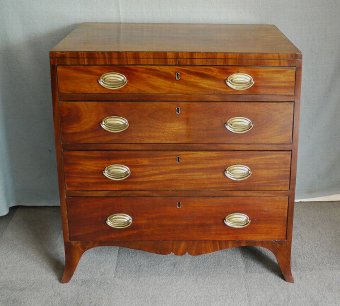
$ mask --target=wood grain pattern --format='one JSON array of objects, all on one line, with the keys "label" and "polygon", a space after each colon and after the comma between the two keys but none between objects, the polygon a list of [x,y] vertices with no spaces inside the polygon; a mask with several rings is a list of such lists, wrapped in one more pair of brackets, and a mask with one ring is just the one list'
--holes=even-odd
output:
[{"label": "wood grain pattern", "polygon": [[[289,95],[294,94],[295,68],[258,67],[212,66],[207,67],[199,66],[58,66],[58,81],[60,93],[65,94],[88,93],[109,93],[115,95],[127,93],[143,94],[141,93],[174,94],[178,93],[185,94],[190,94],[194,93],[205,94],[230,94],[234,95],[255,94],[266,94]],[[249,89],[240,91],[232,89],[225,84],[225,80],[231,75],[239,72],[248,74],[253,77],[255,84]],[[127,78],[128,82],[126,86],[116,90],[106,89],[97,82],[101,75],[110,72],[114,72],[122,74]],[[176,71],[182,75],[180,80],[175,79]]]},{"label": "wood grain pattern", "polygon": [[[226,66],[230,65],[237,66],[252,66],[285,67],[296,67],[296,60],[288,59],[249,59],[243,57],[233,58],[218,58],[214,57],[219,55],[212,53],[208,56],[215,58],[174,58],[167,53],[162,55],[165,57],[159,58],[144,58],[135,53],[133,56],[131,55],[123,57],[117,57],[113,54],[105,52],[102,53],[96,52],[96,57],[51,57],[51,63],[58,65],[71,65],[75,66],[84,65],[160,65],[177,66],[175,65],[188,66],[196,65],[205,66]],[[171,56],[169,58],[165,56]]]},{"label": "wood grain pattern", "polygon": [[[160,254],[198,255],[233,247],[254,245],[267,248],[275,255],[285,280],[293,283],[291,268],[291,252],[296,173],[301,82],[301,52],[273,25],[123,24],[89,24],[82,24],[50,52],[54,122],[62,218],[65,247],[65,270],[61,282],[69,282],[83,253],[92,247],[110,245],[132,248]],[[115,110],[124,113],[129,108],[133,115],[131,122],[136,126],[141,117],[148,125],[139,125],[137,130],[127,130],[134,142],[123,142],[118,135],[113,139],[102,133],[95,124],[99,116]],[[246,234],[240,230],[224,237],[220,221],[215,224],[210,219],[217,217],[228,208],[244,208],[253,216],[251,225],[255,230]],[[113,208],[127,208],[137,215],[136,227],[125,232],[126,238],[120,239],[118,234],[102,229],[104,214]],[[229,136],[226,142],[220,128],[224,120],[223,110],[235,114],[241,111],[254,118],[256,124],[251,134],[236,138]],[[121,72],[128,73],[128,87],[119,92],[114,92],[98,87],[97,77],[108,68],[122,69]],[[125,160],[133,169],[132,176],[117,185],[100,175],[106,164]],[[249,90],[233,93],[224,83],[227,73],[236,70],[254,75],[255,85]],[[223,172],[229,162],[248,163],[254,173],[247,181],[226,183]],[[164,227],[153,228],[151,241],[138,216],[147,220],[160,221]],[[173,209],[173,202],[179,198],[190,217],[183,217],[183,209]],[[181,121],[170,112],[174,104],[181,105]],[[173,219],[177,221],[175,234],[169,230]],[[161,132],[153,132],[150,121],[157,124]],[[180,70],[182,79],[174,81],[174,72]],[[195,120],[204,126],[199,137]],[[201,220],[205,213],[211,217],[207,223]],[[271,122],[272,130],[265,130],[265,122]],[[209,127],[203,125],[202,118],[208,117]],[[182,157],[179,164],[176,156]],[[157,218],[172,216],[176,218]]]},{"label": "wood grain pattern", "polygon": [[[290,152],[262,152],[254,151],[250,153],[241,151],[194,152],[148,151],[131,152],[127,151],[118,152],[102,151],[69,151],[64,153],[64,167],[66,190],[186,190],[209,189],[236,190],[288,190],[290,173]],[[122,164],[130,168],[131,174],[128,178],[122,181],[113,181],[103,176],[103,169],[112,164]],[[249,166],[253,173],[248,179],[241,181],[233,181],[225,177],[224,172],[227,167],[239,164]],[[180,163],[176,160],[180,156]]]},{"label": "wood grain pattern", "polygon": [[57,79],[57,66],[52,64],[50,66],[51,77],[52,99],[53,120],[54,128],[54,136],[56,155],[57,166],[58,178],[58,188],[60,200],[62,225],[63,227],[63,236],[64,242],[69,241],[68,222],[67,211],[65,199],[65,186],[63,170],[63,153],[61,138],[60,119],[59,102],[58,98]]},{"label": "wood grain pattern", "polygon": [[[292,137],[293,103],[258,103],[252,102],[246,103],[229,102],[231,103],[217,102],[206,103],[198,102],[189,103],[185,102],[113,102],[109,103],[95,102],[76,102],[72,103],[62,102],[60,105],[61,117],[62,139],[64,144],[71,143],[193,143],[246,143],[250,144],[257,143],[278,144],[291,143]],[[120,116],[126,118],[129,123],[129,128],[121,133],[112,133],[105,130],[100,126],[100,121],[109,116]],[[250,131],[242,134],[233,133],[225,128],[225,123],[232,117],[245,117],[251,120],[254,126]]]},{"label": "wood grain pattern", "polygon": [[70,144],[62,144],[64,151],[130,151],[128,150],[136,151],[151,151],[155,150],[162,151],[242,151],[240,150],[247,151],[290,151],[292,148],[292,144],[255,144],[243,143],[227,144],[215,143],[212,147],[212,145],[208,143],[195,144],[175,143],[171,144],[161,143],[161,147],[159,143],[139,143],[141,144],[133,143],[135,144],[109,143],[94,144],[88,143],[74,143]]},{"label": "wood grain pattern", "polygon": [[101,93],[99,94],[79,93],[75,94],[63,93],[59,93],[59,101],[101,101],[134,102],[167,101],[171,102],[176,101],[181,102],[185,101],[188,102],[207,101],[228,102],[226,101],[235,102],[254,102],[258,101],[275,102],[291,102],[295,100],[294,95],[280,95],[270,94],[262,95],[252,94],[242,95],[220,94],[172,94],[124,94]]},{"label": "wood grain pattern", "polygon": [[76,269],[80,259],[83,254],[89,247],[87,244],[84,245],[79,242],[73,242],[65,241],[64,245],[65,251],[65,267],[64,272],[60,281],[61,283],[65,283],[69,282],[73,275]]},{"label": "wood grain pattern", "polygon": [[112,191],[108,190],[103,191],[93,190],[89,191],[79,190],[66,190],[66,197],[133,197],[198,197],[207,197],[211,196],[224,197],[280,197],[285,196],[286,198],[290,194],[289,190],[279,191],[266,191],[260,190],[262,191],[253,190],[255,191],[233,190],[220,190],[202,189],[197,190],[134,190],[136,191],[128,190],[116,190]]},{"label": "wood grain pattern", "polygon": [[172,241],[81,241],[65,243],[65,252],[66,264],[63,276],[60,282],[65,283],[69,282],[73,275],[79,262],[81,255],[86,251],[92,248],[100,246],[118,246],[133,249],[141,250],[162,255],[173,254],[180,256],[187,254],[194,256],[200,255],[237,247],[255,246],[265,248],[271,251],[276,257],[282,273],[283,278],[288,282],[294,282],[290,267],[290,249],[289,242],[284,240],[268,241],[248,240],[226,241],[228,240],[218,241],[182,241],[174,240]]},{"label": "wood grain pattern", "polygon": [[85,23],[80,25],[50,51],[50,57],[89,58],[104,56],[123,59],[127,57],[156,58],[219,58],[294,59],[301,58],[301,52],[273,25],[241,25],[211,24],[151,24],[144,23],[140,24],[128,23]]},{"label": "wood grain pattern", "polygon": [[[210,198],[179,198],[160,198],[156,197],[148,198],[131,197],[99,198],[94,197],[88,198],[67,198],[70,232],[70,239],[75,241],[90,240],[201,240],[284,240],[286,235],[286,222],[288,201],[288,197],[258,198],[249,197],[221,198],[216,197]],[[250,226],[238,229],[226,226],[223,221],[226,216],[234,212],[245,213],[251,220]],[[124,213],[130,215],[133,220],[130,227],[123,229],[115,229],[108,226],[105,222],[108,216],[117,213]],[[181,208],[177,208],[177,202],[181,202]]]}]

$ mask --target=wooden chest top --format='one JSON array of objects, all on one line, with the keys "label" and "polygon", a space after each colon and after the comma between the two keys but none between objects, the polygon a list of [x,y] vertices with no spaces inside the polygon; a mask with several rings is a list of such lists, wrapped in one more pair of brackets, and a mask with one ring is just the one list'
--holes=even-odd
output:
[{"label": "wooden chest top", "polygon": [[242,25],[208,24],[172,24],[96,23],[85,23],[80,25],[50,51],[50,56],[58,58],[91,57],[96,57],[96,53],[103,52],[112,57],[121,57],[137,56],[141,58],[226,58],[274,59],[301,59],[301,52],[273,25]]}]

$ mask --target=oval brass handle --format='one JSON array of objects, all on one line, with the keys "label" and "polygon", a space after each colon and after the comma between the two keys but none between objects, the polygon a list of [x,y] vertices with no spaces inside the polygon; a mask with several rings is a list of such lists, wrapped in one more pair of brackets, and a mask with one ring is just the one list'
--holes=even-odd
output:
[{"label": "oval brass handle", "polygon": [[249,132],[253,127],[254,126],[251,120],[245,117],[232,117],[234,118],[230,118],[225,124],[225,128],[229,130],[230,132],[239,134]]},{"label": "oval brass handle", "polygon": [[103,174],[104,176],[112,180],[117,181],[123,180],[129,177],[131,173],[130,169],[127,166],[119,164],[113,164],[108,166],[104,169]]},{"label": "oval brass handle", "polygon": [[226,82],[227,86],[235,90],[245,90],[251,88],[255,83],[253,79],[250,75],[243,73],[237,73],[230,75],[225,82]]},{"label": "oval brass handle", "polygon": [[116,116],[112,116],[104,118],[100,124],[103,129],[110,132],[115,133],[123,132],[125,130],[129,127],[129,123],[128,120],[122,117]]},{"label": "oval brass handle", "polygon": [[246,214],[240,213],[232,213],[225,217],[224,222],[224,224],[230,227],[235,228],[242,228],[246,227],[250,224],[251,220],[250,219]]},{"label": "oval brass handle", "polygon": [[227,168],[224,173],[226,177],[232,180],[237,181],[241,181],[247,179],[251,176],[252,173],[250,168],[248,166],[244,165],[232,165]]},{"label": "oval brass handle", "polygon": [[108,217],[106,221],[106,224],[112,228],[121,229],[129,227],[132,223],[132,217],[127,214],[121,213],[116,213],[118,214],[113,214]]},{"label": "oval brass handle", "polygon": [[115,72],[110,72],[108,73],[102,74],[98,80],[98,83],[103,87],[108,89],[115,90],[119,89],[123,87],[128,83],[127,79],[123,74]]}]

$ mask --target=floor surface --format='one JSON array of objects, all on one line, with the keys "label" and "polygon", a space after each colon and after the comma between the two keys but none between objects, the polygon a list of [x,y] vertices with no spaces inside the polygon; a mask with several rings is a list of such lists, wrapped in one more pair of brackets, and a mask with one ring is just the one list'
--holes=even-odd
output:
[{"label": "floor surface", "polygon": [[0,218],[0,305],[30,305],[34,306],[61,305],[139,305],[266,305],[340,305],[340,202],[314,203],[296,203],[292,263],[292,269],[295,280],[294,284],[287,283],[282,279],[274,257],[271,253],[263,249],[253,247],[232,249],[195,257],[188,255],[180,257],[169,255],[165,256],[121,248],[103,247],[90,250],[83,255],[73,279],[67,284],[60,284],[59,279],[62,275],[64,256],[59,207],[21,207],[12,209],[9,215]]}]

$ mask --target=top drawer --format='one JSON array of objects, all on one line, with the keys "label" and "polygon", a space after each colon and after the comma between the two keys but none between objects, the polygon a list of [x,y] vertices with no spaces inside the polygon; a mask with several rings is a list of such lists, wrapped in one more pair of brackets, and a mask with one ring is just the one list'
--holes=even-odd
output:
[{"label": "top drawer", "polygon": [[206,66],[59,66],[57,71],[58,75],[58,80],[59,92],[63,94],[105,94],[110,93],[115,94],[119,93],[140,94],[236,94],[257,94],[294,95],[295,73],[295,68],[264,67],[219,66],[208,67]]}]

